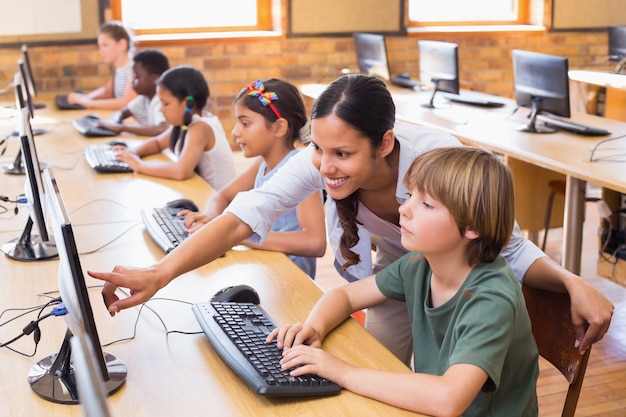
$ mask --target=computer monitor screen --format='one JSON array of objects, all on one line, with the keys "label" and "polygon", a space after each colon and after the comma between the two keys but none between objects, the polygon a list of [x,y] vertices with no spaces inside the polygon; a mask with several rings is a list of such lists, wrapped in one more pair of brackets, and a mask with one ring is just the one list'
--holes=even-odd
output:
[{"label": "computer monitor screen", "polygon": [[376,76],[384,80],[389,80],[390,76],[386,48],[385,39],[383,35],[367,33],[354,33],[353,36],[355,47],[359,72],[364,74]]},{"label": "computer monitor screen", "polygon": [[[56,246],[48,234],[44,206],[44,190],[39,161],[30,124],[30,117],[28,107],[23,107],[20,112],[20,125],[19,132],[21,157],[26,177],[24,194],[29,214],[26,225],[21,236],[3,245],[1,250],[10,258],[21,261],[36,261],[48,259],[57,256]],[[37,235],[31,233],[34,225],[39,234]]]},{"label": "computer monitor screen", "polygon": [[21,57],[18,61],[18,67],[21,77],[21,86],[24,97],[26,102],[25,103],[28,107],[30,112],[30,116],[34,118],[35,105],[34,107],[33,97],[30,89],[28,86],[28,76],[26,67],[24,62]]},{"label": "computer monitor screen", "polygon": [[548,113],[568,118],[570,117],[568,62],[567,58],[529,51],[512,50],[513,60],[514,84],[516,102],[519,106],[532,108],[528,124],[521,126],[519,130],[535,133],[553,133],[555,129],[536,124],[539,113]]},{"label": "computer monitor screen", "polygon": [[440,91],[458,95],[460,90],[459,82],[458,59],[458,45],[454,43],[437,41],[432,41],[420,40],[418,42],[420,77],[422,83],[433,83],[433,92],[429,102],[423,106],[428,107],[435,107],[434,100],[436,93]]},{"label": "computer monitor screen", "polygon": [[27,45],[23,43],[22,48],[22,57],[24,64],[26,72],[26,76],[25,81],[29,89],[30,93],[33,97],[37,96],[37,90],[29,55]]},{"label": "computer monitor screen", "polygon": [[618,25],[614,26],[610,26],[608,29],[608,53],[610,61],[618,62],[626,57],[626,25]]},{"label": "computer monitor screen", "polygon": [[118,390],[124,383],[127,371],[124,363],[114,356],[102,351],[81,263],[72,226],[55,178],[50,167],[43,171],[47,191],[47,205],[50,216],[50,220],[59,251],[59,265],[58,280],[61,299],[67,310],[65,317],[67,324],[67,332],[59,352],[42,359],[30,371],[28,379],[32,389],[43,398],[54,402],[72,404],[79,402],[79,395],[73,375],[70,339],[74,335],[85,334],[91,343],[101,377],[105,382],[106,391],[110,394]]}]

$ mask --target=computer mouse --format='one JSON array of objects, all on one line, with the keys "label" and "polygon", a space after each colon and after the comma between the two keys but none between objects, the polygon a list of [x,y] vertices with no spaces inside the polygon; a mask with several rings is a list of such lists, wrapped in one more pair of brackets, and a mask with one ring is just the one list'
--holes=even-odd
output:
[{"label": "computer mouse", "polygon": [[128,146],[125,142],[119,141],[111,141],[107,144],[111,147],[118,146],[126,147]]},{"label": "computer mouse", "polygon": [[96,120],[100,120],[100,116],[98,114],[94,113],[93,113],[85,116],[85,118]]},{"label": "computer mouse", "polygon": [[240,303],[249,302],[256,304],[260,304],[260,298],[257,292],[253,288],[249,286],[244,284],[239,284],[241,285],[229,286],[224,288],[219,291],[212,297],[211,301],[222,302],[236,302]]},{"label": "computer mouse", "polygon": [[410,74],[406,72],[403,72],[397,75],[399,76],[396,77],[406,79],[410,79]]},{"label": "computer mouse", "polygon": [[190,210],[191,211],[198,212],[199,210],[198,206],[192,201],[192,200],[184,198],[180,198],[182,199],[178,199],[170,201],[165,204],[165,207],[184,209]]}]

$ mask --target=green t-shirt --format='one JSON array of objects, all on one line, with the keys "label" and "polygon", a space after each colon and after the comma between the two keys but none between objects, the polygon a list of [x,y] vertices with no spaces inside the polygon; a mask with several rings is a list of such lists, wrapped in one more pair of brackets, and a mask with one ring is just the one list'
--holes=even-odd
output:
[{"label": "green t-shirt", "polygon": [[415,372],[442,376],[451,365],[459,363],[473,364],[484,370],[489,376],[485,385],[463,416],[538,416],[536,389],[538,373],[538,352],[531,330],[531,325],[521,288],[506,260],[500,256],[492,263],[481,263],[474,268],[453,298],[437,308],[430,307],[430,281],[432,272],[426,259],[420,254],[409,252],[376,275],[376,283],[383,294],[392,299],[406,301],[413,330]]}]

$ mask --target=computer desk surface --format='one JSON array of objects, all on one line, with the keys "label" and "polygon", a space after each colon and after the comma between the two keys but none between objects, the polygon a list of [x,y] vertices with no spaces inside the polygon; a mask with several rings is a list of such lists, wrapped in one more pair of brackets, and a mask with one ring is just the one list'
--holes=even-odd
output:
[{"label": "computer desk surface", "polygon": [[[343,390],[338,396],[314,398],[268,398],[255,395],[227,366],[212,349],[194,317],[189,304],[159,298],[182,300],[190,303],[207,300],[222,287],[240,283],[250,285],[259,292],[262,305],[279,324],[304,320],[314,303],[322,294],[321,289],[281,253],[251,250],[227,252],[225,256],[176,279],[158,293],[148,305],[158,313],[170,331],[200,332],[193,335],[167,334],[157,316],[146,309],[130,308],[111,318],[103,305],[98,281],[87,277],[92,305],[100,338],[103,344],[131,336],[138,317],[137,335],[133,340],[114,344],[103,349],[120,358],[129,369],[125,386],[108,399],[113,417],[129,415],[138,416],[204,415],[238,416],[417,415]],[[95,140],[82,138],[70,124],[64,122],[58,124],[48,135],[37,137],[39,159],[52,165],[72,221],[80,252],[89,252],[123,234],[119,239],[94,253],[81,255],[83,269],[106,271],[117,265],[148,266],[162,258],[163,253],[145,233],[139,214],[139,208],[186,196],[202,204],[213,191],[198,177],[185,181],[161,180],[134,174],[97,174],[90,169],[84,160],[78,160],[82,148]],[[41,340],[34,358],[23,357],[6,349],[0,349],[0,415],[21,416],[80,416],[80,407],[47,402],[34,394],[27,381],[28,370],[40,359],[59,350],[66,327],[64,319],[51,317],[41,322]],[[58,261],[23,263],[1,256],[0,261],[0,310],[34,306],[44,303],[48,299],[40,294],[49,292],[56,297]],[[411,372],[352,318],[326,339],[325,348],[351,363],[403,372]],[[5,242],[20,234],[26,220],[24,209],[13,219],[0,221],[0,241]],[[24,177],[1,174],[4,194],[22,193]],[[0,340],[5,341],[17,334],[33,317],[29,316],[1,329]],[[13,347],[28,353],[33,349],[32,335],[21,339]]]}]

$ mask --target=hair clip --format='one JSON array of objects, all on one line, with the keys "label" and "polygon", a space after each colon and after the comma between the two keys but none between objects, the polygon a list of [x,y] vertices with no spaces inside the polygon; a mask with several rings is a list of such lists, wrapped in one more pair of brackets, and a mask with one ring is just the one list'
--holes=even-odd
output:
[{"label": "hair clip", "polygon": [[283,116],[281,114],[272,102],[279,99],[278,95],[274,92],[265,91],[265,87],[261,80],[257,80],[252,84],[248,88],[247,95],[258,98],[262,105],[270,108],[279,119]]}]

